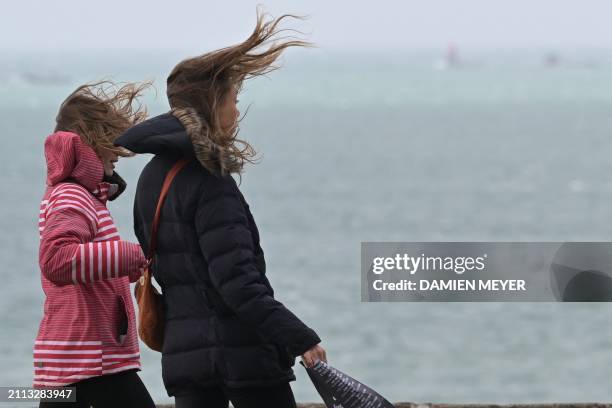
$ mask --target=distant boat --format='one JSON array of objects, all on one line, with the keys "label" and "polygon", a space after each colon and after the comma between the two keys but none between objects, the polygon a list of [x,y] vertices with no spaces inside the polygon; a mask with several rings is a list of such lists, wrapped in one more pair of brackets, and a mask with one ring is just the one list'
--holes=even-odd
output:
[{"label": "distant boat", "polygon": [[458,53],[457,48],[454,43],[450,43],[447,48],[446,53],[444,59],[441,59],[434,62],[434,69],[441,71],[460,67],[461,65],[460,59]]},{"label": "distant boat", "polygon": [[444,58],[434,61],[433,68],[438,71],[444,71],[458,69],[474,68],[478,68],[482,66],[482,63],[475,61],[466,61],[460,57],[457,46],[453,43],[449,43],[447,47],[446,52]]}]

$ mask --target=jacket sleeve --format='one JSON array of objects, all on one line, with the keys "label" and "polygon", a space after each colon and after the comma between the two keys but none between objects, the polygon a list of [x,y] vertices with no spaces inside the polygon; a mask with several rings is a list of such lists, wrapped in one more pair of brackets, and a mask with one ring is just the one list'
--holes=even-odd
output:
[{"label": "jacket sleeve", "polygon": [[225,302],[243,322],[252,326],[268,341],[285,347],[292,356],[299,356],[321,341],[316,333],[302,322],[280,302],[272,297],[262,279],[261,272],[255,267],[254,247],[245,210],[238,196],[237,187],[226,181],[218,180],[222,187],[201,195],[198,205],[195,222],[201,251],[209,267],[210,280]]},{"label": "jacket sleeve", "polygon": [[100,280],[116,278],[122,276],[129,276],[131,282],[136,281],[140,276],[145,260],[139,245],[121,240],[93,242],[97,227],[93,202],[89,203],[81,197],[77,198],[73,195],[64,195],[60,194],[50,201],[44,213],[45,222],[40,241],[39,262],[41,271],[46,278],[59,285],[92,283]]}]

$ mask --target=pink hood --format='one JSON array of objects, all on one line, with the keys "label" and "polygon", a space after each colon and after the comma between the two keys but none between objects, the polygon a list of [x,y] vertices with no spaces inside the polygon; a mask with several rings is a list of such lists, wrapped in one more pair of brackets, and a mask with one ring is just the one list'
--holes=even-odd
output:
[{"label": "pink hood", "polygon": [[86,144],[81,139],[76,133],[60,131],[52,134],[45,139],[45,154],[47,165],[47,186],[53,186],[70,178],[82,185],[91,192],[95,191],[104,178],[104,169],[102,161],[97,155],[93,148]]}]

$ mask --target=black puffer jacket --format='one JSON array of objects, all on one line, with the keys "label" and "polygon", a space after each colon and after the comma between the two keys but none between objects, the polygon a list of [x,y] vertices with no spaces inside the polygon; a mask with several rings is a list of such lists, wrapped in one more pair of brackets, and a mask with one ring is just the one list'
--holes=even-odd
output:
[{"label": "black puffer jacket", "polygon": [[292,368],[295,358],[320,342],[319,337],[282,304],[274,299],[274,292],[265,274],[265,262],[256,225],[246,202],[232,176],[216,176],[204,168],[197,159],[192,140],[183,123],[171,114],[162,114],[130,129],[115,142],[137,153],[152,153],[156,156],[144,167],[138,183],[134,208],[135,232],[146,253],[150,236],[151,224],[162,184],[167,172],[180,157],[188,156],[194,158],[176,177],[169,191],[160,219],[157,255],[153,268],[154,277],[163,289],[166,309],[166,328],[162,359],[162,376],[169,396],[186,389],[223,384],[229,387],[264,386],[295,380]]}]

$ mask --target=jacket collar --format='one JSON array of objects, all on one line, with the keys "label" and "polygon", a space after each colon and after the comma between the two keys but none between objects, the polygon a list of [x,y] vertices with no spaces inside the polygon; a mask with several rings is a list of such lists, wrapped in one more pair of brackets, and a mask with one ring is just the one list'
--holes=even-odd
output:
[{"label": "jacket collar", "polygon": [[177,154],[183,156],[193,157],[195,154],[194,148],[183,124],[174,116],[169,113],[166,113],[149,119],[132,127],[115,140],[115,145],[123,147],[135,153],[141,154],[145,153],[156,154]]}]

